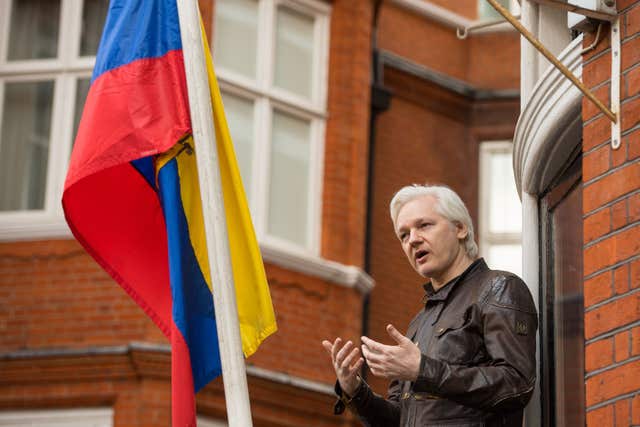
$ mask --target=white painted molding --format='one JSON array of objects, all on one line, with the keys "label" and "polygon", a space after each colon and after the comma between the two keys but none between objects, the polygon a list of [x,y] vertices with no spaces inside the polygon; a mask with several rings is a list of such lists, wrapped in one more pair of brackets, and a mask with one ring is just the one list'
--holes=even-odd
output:
[{"label": "white painted molding", "polygon": [[113,408],[79,408],[75,409],[49,409],[37,410],[39,409],[0,411],[0,426],[9,426],[13,427],[26,426],[40,426],[44,427],[49,426],[88,427],[109,427],[113,426]]},{"label": "white painted molding", "polygon": [[[126,355],[133,351],[156,353],[170,354],[171,350],[170,345],[166,344],[143,342],[132,342],[127,345],[96,347],[69,349],[42,349],[20,350],[4,353],[0,353],[0,361],[5,360],[25,360],[30,358],[91,356],[96,355]],[[247,364],[246,368],[247,374],[252,376],[314,392],[327,395],[333,395],[334,391],[333,386],[325,383],[319,382],[288,374]]]},{"label": "white painted molding", "polygon": [[283,268],[323,279],[336,284],[347,287],[355,288],[364,294],[370,292],[374,286],[374,281],[368,274],[358,267],[345,265],[337,262],[328,260],[306,253],[294,251],[274,244],[261,243],[260,246],[264,262],[273,264]]},{"label": "white painted molding", "polygon": [[[453,29],[464,28],[482,22],[481,20],[472,20],[451,11],[443,7],[421,0],[391,0],[392,3],[400,7],[413,12],[423,17]],[[474,34],[504,32],[514,32],[516,31],[510,23],[504,22],[490,27],[474,30]]]},{"label": "white painted molding", "polygon": [[[296,272],[319,278],[344,287],[354,288],[364,294],[368,293],[374,288],[374,281],[368,274],[358,267],[346,265],[333,261],[327,260],[308,253],[270,241],[259,243],[264,262],[270,263],[283,268]],[[41,217],[30,217],[26,215],[11,222],[6,222],[0,230],[0,242],[25,241],[56,239],[69,239],[73,237],[67,225],[62,217],[45,219]]]},{"label": "white painted molding", "polygon": [[410,10],[424,17],[444,25],[452,28],[465,27],[472,25],[475,21],[471,20],[440,6],[421,0],[393,0],[390,2],[405,9]]},{"label": "white painted molding", "polygon": [[[555,175],[559,166],[565,162],[574,148],[574,144],[564,142],[579,140],[582,128],[581,115],[581,92],[563,75],[552,65],[541,77],[533,89],[530,97],[523,109],[516,126],[514,140],[514,173],[519,194],[522,199],[522,193],[539,194]],[[559,60],[564,64],[580,79],[582,71],[582,35],[571,42],[559,56]]]}]

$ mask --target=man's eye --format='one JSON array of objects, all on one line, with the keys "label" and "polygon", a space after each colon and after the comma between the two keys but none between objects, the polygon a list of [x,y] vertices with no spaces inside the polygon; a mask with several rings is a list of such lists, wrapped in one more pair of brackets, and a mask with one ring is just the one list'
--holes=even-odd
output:
[{"label": "man's eye", "polygon": [[431,223],[426,222],[421,224],[421,228],[426,228],[432,225]]}]

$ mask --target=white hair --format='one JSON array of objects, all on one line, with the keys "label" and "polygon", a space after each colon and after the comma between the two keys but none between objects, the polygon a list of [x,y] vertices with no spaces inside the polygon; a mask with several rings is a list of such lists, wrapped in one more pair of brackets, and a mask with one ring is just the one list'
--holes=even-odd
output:
[{"label": "white hair", "polygon": [[465,225],[468,231],[467,235],[464,240],[465,250],[469,257],[475,259],[478,254],[478,247],[474,239],[474,231],[472,221],[468,211],[464,203],[458,195],[448,187],[441,185],[424,185],[414,184],[401,188],[394,196],[389,204],[391,218],[395,228],[398,215],[401,208],[407,203],[419,197],[430,196],[436,200],[435,210],[441,215],[453,224],[457,223]]}]

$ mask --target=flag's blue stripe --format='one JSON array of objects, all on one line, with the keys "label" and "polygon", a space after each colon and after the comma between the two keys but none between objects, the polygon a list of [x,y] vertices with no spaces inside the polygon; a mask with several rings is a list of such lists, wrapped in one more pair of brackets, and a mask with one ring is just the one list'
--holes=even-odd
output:
[{"label": "flag's blue stripe", "polygon": [[173,301],[173,320],[182,333],[190,352],[195,391],[199,390],[221,373],[221,367],[212,295],[199,268],[198,263],[189,238],[187,222],[182,206],[177,162],[174,158],[160,169],[158,181],[167,230],[170,277]]},{"label": "flag's blue stripe", "polygon": [[131,161],[132,166],[142,175],[150,186],[156,191],[155,178],[155,167],[152,155],[147,157],[145,157]]},{"label": "flag's blue stripe", "polygon": [[96,59],[92,81],[105,72],[139,59],[160,57],[170,51],[182,48],[177,10],[176,0],[111,0]]}]

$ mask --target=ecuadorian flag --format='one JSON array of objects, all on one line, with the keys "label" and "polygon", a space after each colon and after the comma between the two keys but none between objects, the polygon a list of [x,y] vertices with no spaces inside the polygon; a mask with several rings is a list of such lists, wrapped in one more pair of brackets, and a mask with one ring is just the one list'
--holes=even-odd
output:
[{"label": "ecuadorian flag", "polygon": [[[212,291],[193,142],[176,0],[111,0],[108,14],[85,107],[72,154],[62,200],[66,219],[75,237],[106,271],[112,276],[169,338],[172,346],[172,414],[174,426],[195,425],[195,393],[221,373]],[[214,72],[207,47],[207,62],[229,239],[243,347],[246,356],[252,354],[266,337],[276,331],[276,323],[263,265],[251,222]]]}]

